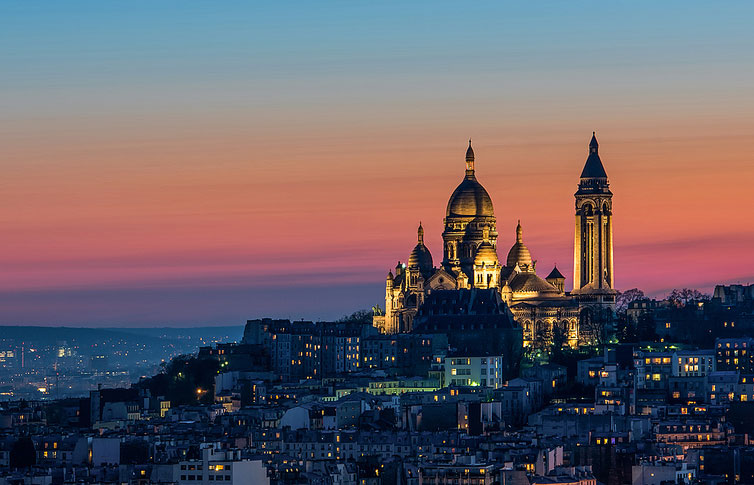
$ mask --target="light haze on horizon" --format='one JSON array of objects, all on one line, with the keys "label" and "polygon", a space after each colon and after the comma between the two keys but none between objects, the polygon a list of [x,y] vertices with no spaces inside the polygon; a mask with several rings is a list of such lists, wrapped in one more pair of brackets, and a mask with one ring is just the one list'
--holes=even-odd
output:
[{"label": "light haze on horizon", "polygon": [[0,165],[4,179],[0,187],[0,324],[135,326],[234,324],[262,316],[329,319],[383,302],[386,271],[409,256],[420,220],[436,265],[441,261],[442,220],[450,194],[463,177],[467,139],[474,138],[477,176],[493,198],[499,235],[498,254],[503,259],[512,243],[517,219],[542,277],[556,264],[572,285],[574,194],[593,129],[614,195],[616,289],[640,288],[657,297],[678,286],[710,291],[717,283],[754,283],[754,39],[752,2],[480,2],[469,5],[456,2],[223,2],[69,2],[5,2],[0,7]]}]

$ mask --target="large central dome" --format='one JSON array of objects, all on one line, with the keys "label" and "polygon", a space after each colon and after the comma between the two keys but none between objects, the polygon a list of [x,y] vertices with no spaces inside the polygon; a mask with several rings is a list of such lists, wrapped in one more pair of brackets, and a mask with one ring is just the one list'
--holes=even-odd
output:
[{"label": "large central dome", "polygon": [[482,185],[472,176],[467,176],[455,190],[451,196],[447,205],[446,216],[450,217],[457,216],[467,216],[472,217],[485,216],[494,217],[493,205],[490,196]]},{"label": "large central dome", "polygon": [[447,217],[459,216],[464,217],[477,217],[481,216],[494,217],[493,205],[490,196],[482,185],[477,181],[474,171],[474,154],[470,141],[466,156],[466,162],[467,166],[465,178],[453,192],[448,203],[446,213]]}]

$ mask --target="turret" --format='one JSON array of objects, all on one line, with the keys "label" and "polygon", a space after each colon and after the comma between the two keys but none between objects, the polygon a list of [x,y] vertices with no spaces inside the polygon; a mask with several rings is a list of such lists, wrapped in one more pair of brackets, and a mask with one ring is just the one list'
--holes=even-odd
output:
[{"label": "turret", "polygon": [[546,281],[556,288],[562,295],[564,292],[564,288],[565,278],[555,266],[549,275],[546,277]]}]

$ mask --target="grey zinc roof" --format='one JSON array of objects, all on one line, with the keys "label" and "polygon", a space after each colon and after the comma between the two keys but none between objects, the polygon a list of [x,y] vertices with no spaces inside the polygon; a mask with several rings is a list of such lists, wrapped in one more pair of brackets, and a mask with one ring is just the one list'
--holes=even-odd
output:
[{"label": "grey zinc roof", "polygon": [[581,174],[581,178],[607,178],[607,175],[598,153],[598,144],[594,132],[589,145],[589,154],[583,170]]}]

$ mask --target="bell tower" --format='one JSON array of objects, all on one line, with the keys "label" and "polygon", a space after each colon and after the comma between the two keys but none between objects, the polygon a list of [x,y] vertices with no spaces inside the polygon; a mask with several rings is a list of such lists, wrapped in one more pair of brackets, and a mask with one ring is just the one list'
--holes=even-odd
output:
[{"label": "bell tower", "polygon": [[598,303],[614,303],[616,293],[614,289],[612,209],[612,193],[609,188],[608,178],[598,153],[598,144],[594,131],[589,146],[588,157],[580,177],[578,189],[575,195],[575,233],[574,256],[574,293],[583,299]]}]

